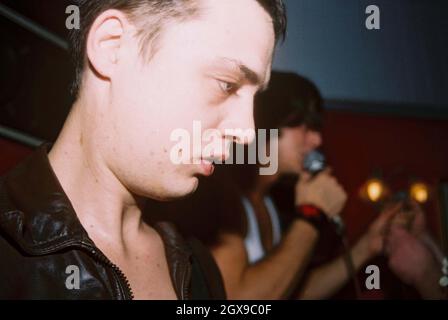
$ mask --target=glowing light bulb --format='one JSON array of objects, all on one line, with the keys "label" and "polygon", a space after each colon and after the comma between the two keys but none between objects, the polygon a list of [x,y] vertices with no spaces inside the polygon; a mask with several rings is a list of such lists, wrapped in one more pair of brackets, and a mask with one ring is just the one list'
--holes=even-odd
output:
[{"label": "glowing light bulb", "polygon": [[384,187],[381,181],[377,179],[372,179],[367,183],[366,192],[367,190],[367,195],[370,201],[375,202],[376,202],[380,199],[383,194],[384,190]]},{"label": "glowing light bulb", "polygon": [[415,183],[411,185],[410,192],[411,197],[416,201],[420,203],[424,203],[428,200],[429,194],[428,188],[426,184],[422,183]]}]

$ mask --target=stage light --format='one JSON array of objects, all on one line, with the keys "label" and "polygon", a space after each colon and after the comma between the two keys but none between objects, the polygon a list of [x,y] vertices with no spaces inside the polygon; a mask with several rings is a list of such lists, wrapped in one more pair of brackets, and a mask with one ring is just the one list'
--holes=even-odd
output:
[{"label": "stage light", "polygon": [[410,186],[410,190],[409,193],[411,197],[411,198],[420,203],[424,203],[428,200],[429,196],[429,190],[428,186],[424,183],[420,182],[415,182]]},{"label": "stage light", "polygon": [[371,203],[378,203],[384,200],[388,195],[388,188],[382,179],[379,179],[378,175],[374,177],[367,180],[363,185],[360,190],[360,196],[362,199]]},{"label": "stage light", "polygon": [[372,202],[377,202],[381,199],[384,194],[385,189],[384,185],[382,181],[378,179],[372,179],[367,182],[366,187],[366,194],[368,199]]}]

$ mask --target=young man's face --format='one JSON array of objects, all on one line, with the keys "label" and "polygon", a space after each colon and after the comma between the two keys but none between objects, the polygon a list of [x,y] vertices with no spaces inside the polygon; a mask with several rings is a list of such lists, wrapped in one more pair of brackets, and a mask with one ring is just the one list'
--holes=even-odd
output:
[{"label": "young man's face", "polygon": [[300,174],[303,170],[303,162],[307,154],[320,146],[322,142],[322,138],[319,132],[308,129],[304,124],[300,126],[290,128],[286,127],[281,129],[281,134],[278,145],[279,151],[279,172],[285,174]]},{"label": "young man's face", "polygon": [[[253,100],[255,93],[268,83],[275,40],[272,21],[268,13],[254,0],[231,0],[221,1],[205,0],[200,2],[203,8],[199,17],[183,23],[173,22],[162,33],[156,53],[148,63],[140,56],[138,39],[132,36],[124,41],[119,64],[111,81],[111,102],[109,118],[111,130],[107,160],[113,172],[128,189],[136,194],[163,200],[168,200],[188,195],[196,189],[199,175],[211,175],[212,168],[206,164],[174,164],[170,159],[170,152],[178,141],[171,141],[170,136],[173,130],[181,128],[188,130],[193,140],[193,121],[200,121],[202,130],[219,129],[222,133],[222,140],[232,140],[239,137],[224,136],[224,129],[253,128]],[[191,161],[200,159],[207,143],[203,142],[200,152],[193,153],[193,147],[181,152],[190,152]]]}]

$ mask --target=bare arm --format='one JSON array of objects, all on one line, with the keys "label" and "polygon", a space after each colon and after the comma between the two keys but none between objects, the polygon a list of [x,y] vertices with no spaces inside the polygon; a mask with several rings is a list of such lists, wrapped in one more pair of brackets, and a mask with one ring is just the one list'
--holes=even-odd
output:
[{"label": "bare arm", "polygon": [[[218,244],[211,250],[223,275],[227,294],[230,299],[277,299],[289,297],[296,286],[307,265],[318,236],[318,231],[309,223],[302,220],[295,220],[284,236],[280,244],[276,247],[261,261],[253,265],[249,264],[243,236],[237,233],[221,233]],[[307,173],[303,173],[296,186],[296,204],[310,204],[322,209],[329,217],[338,213],[345,203],[347,196],[343,189],[330,174],[329,170],[325,170],[314,179]]]},{"label": "bare arm", "polygon": [[[343,257],[341,256],[324,265],[312,270],[307,278],[302,290],[299,294],[298,299],[325,299],[330,297],[333,295],[345,285],[349,279],[348,271]],[[351,253],[354,266],[356,271],[360,269],[370,258],[368,247],[368,239],[364,237],[352,248]]]},{"label": "bare arm", "polygon": [[249,263],[243,237],[239,235],[226,233],[220,236],[220,244],[212,248],[212,252],[222,273],[227,293],[229,299],[280,299],[288,296],[290,292],[295,286],[299,278],[306,266],[313,248],[318,238],[318,233],[313,226],[304,221],[298,220],[293,223],[282,241],[266,258],[255,264],[251,265]]},{"label": "bare arm", "polygon": [[[329,297],[336,293],[349,279],[348,272],[343,255],[326,264],[311,271],[310,275],[308,276],[300,293],[297,299],[324,299]],[[383,251],[384,241],[384,234],[390,221],[401,209],[401,203],[397,205],[386,207],[370,226],[368,230],[355,245],[350,251],[353,261],[355,271],[357,271],[369,260],[378,254]]]}]

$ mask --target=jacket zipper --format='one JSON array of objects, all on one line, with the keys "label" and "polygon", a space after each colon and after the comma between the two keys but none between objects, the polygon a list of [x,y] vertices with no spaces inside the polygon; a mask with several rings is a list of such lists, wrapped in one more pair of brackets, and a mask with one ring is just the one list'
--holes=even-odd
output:
[{"label": "jacket zipper", "polygon": [[131,287],[127,278],[120,268],[115,264],[108,259],[105,255],[96,249],[94,248],[89,248],[89,252],[95,257],[97,261],[111,268],[117,276],[119,281],[118,282],[120,286],[120,288],[123,294],[127,300],[132,300],[134,299],[134,295]]},{"label": "jacket zipper", "polygon": [[[121,293],[122,293],[126,300],[134,300],[134,295],[131,287],[127,278],[120,268],[115,264],[113,263],[98,249],[89,244],[83,242],[79,243],[75,243],[71,242],[72,243],[65,243],[64,245],[65,247],[70,245],[81,249],[88,252],[90,254],[100,263],[106,266],[111,268],[118,279],[118,283],[120,288]],[[58,247],[54,247],[53,250],[56,248],[56,250],[61,249]],[[41,251],[41,253],[45,253],[48,251]]]},{"label": "jacket zipper", "polygon": [[[118,278],[118,282],[120,289],[126,300],[134,300],[134,294],[131,287],[129,282],[126,276],[118,266],[112,262],[98,249],[89,244],[82,242],[77,244],[75,243],[70,243],[69,245],[81,248],[81,249],[86,251],[94,257],[98,262],[103,264],[112,269]],[[189,288],[191,284],[186,284],[189,279],[191,280],[191,268],[186,268],[183,273],[182,282],[182,287],[181,289],[182,295],[181,299],[187,300],[191,300]],[[69,244],[66,243],[63,245],[67,246]],[[41,251],[44,253],[47,251]]]}]

